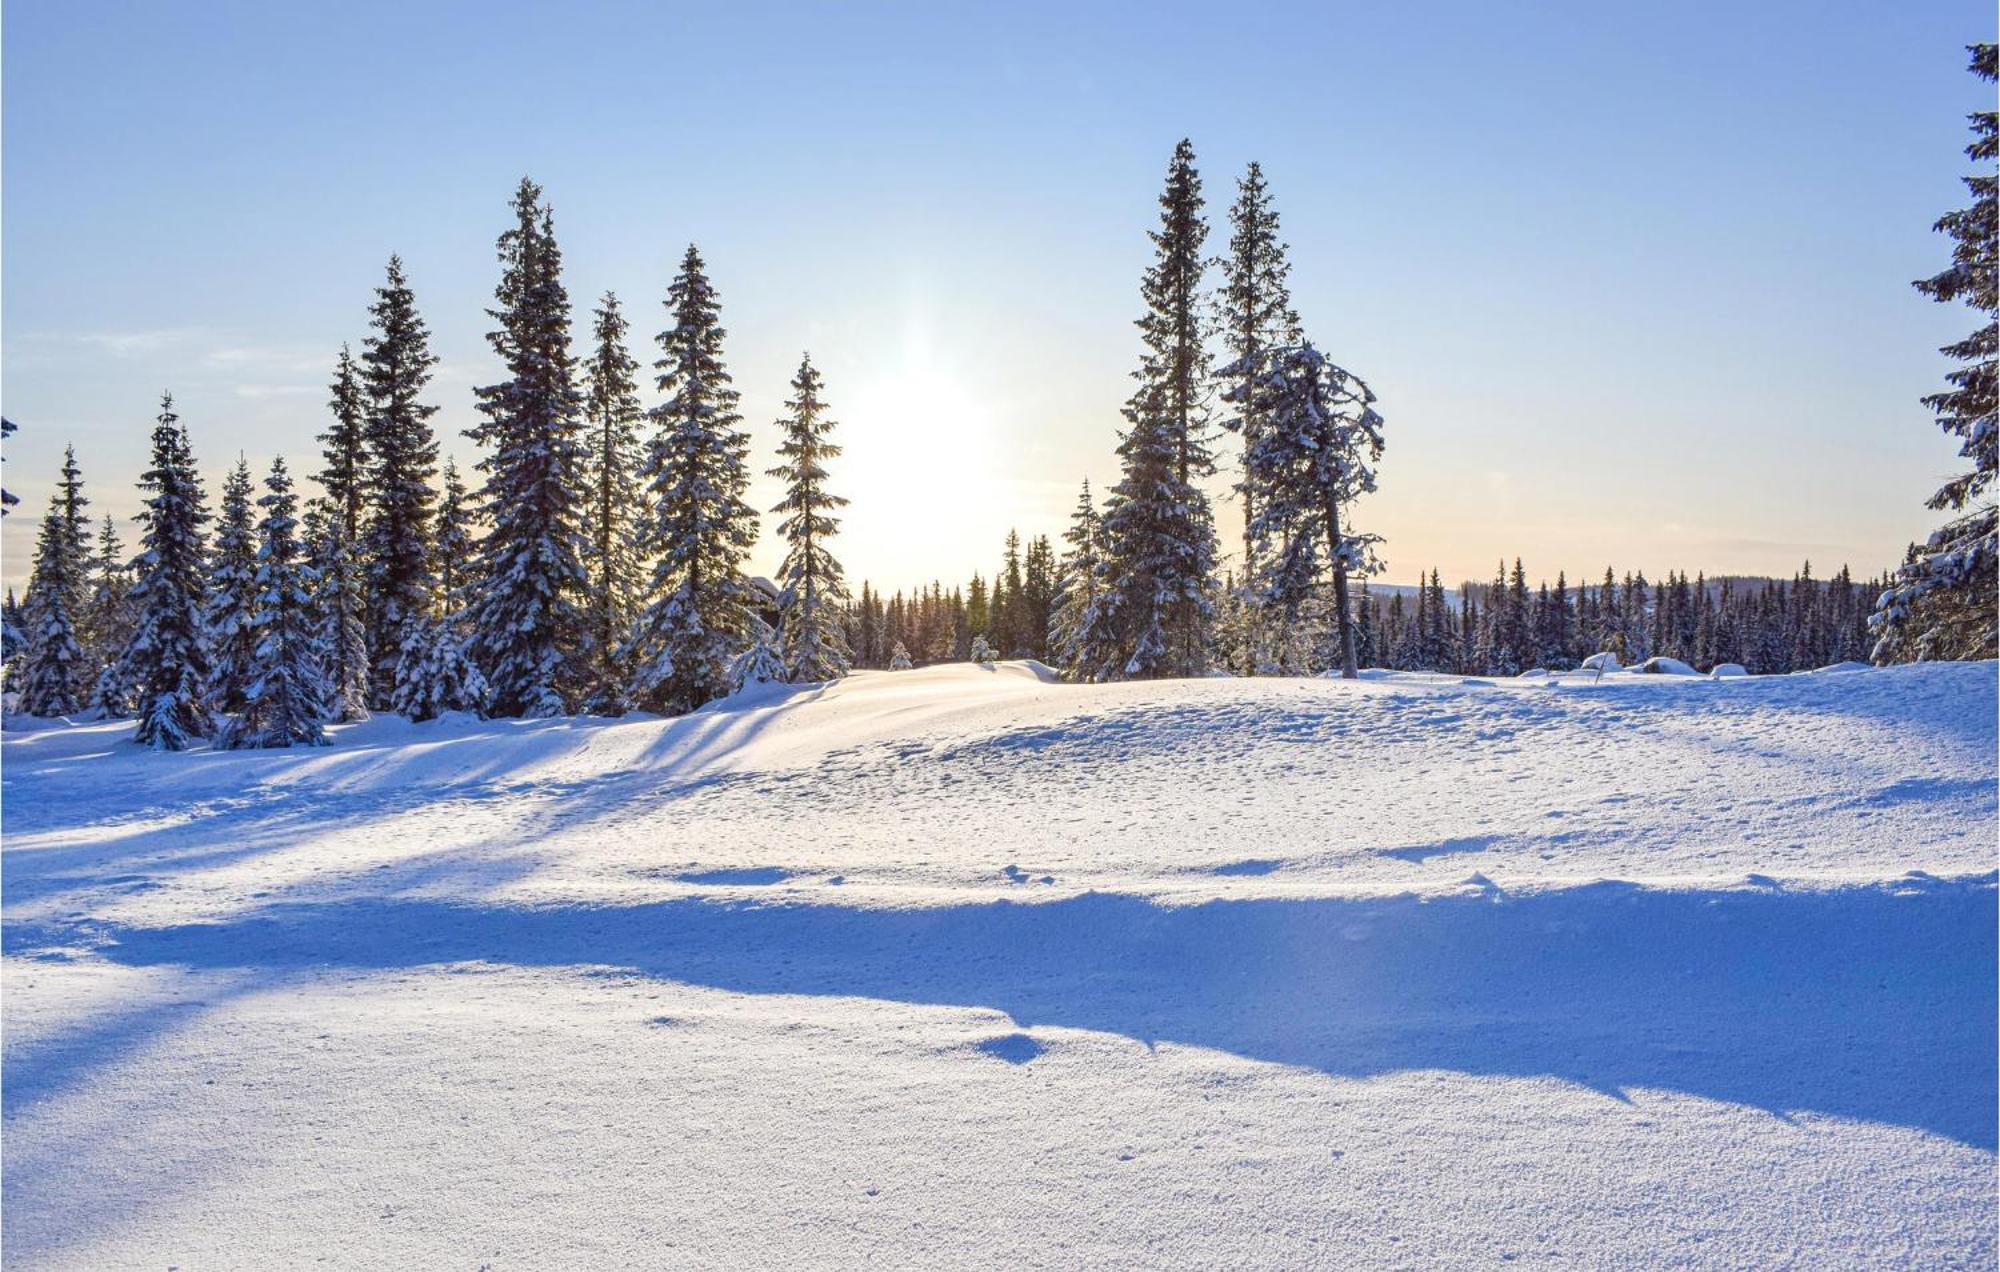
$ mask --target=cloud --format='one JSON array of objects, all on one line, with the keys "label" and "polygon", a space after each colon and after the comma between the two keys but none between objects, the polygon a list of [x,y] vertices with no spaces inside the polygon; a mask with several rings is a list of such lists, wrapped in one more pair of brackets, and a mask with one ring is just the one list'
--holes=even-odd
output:
[{"label": "cloud", "polygon": [[118,358],[143,357],[162,352],[200,339],[206,334],[204,329],[196,327],[181,327],[138,331],[86,333],[76,338],[79,343],[105,351]]},{"label": "cloud", "polygon": [[307,374],[326,372],[330,374],[335,362],[335,356],[320,347],[293,344],[266,346],[231,346],[212,349],[203,355],[202,361],[207,366],[222,370],[239,370],[250,369]]}]

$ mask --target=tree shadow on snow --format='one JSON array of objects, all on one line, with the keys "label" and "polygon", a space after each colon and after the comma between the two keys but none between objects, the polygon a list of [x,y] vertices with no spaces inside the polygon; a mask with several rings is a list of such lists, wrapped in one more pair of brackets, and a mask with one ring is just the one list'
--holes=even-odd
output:
[{"label": "tree shadow on snow", "polygon": [[[1223,900],[1178,909],[1108,893],[1032,904],[1006,901],[921,910],[715,903],[693,898],[627,907],[507,908],[381,897],[285,906],[224,923],[113,930],[99,952],[116,963],[244,970],[275,979],[324,969],[393,969],[476,960],[528,966],[617,966],[655,977],[745,993],[849,996],[1002,1009],[1022,1026],[1055,1025],[1193,1045],[1349,1077],[1421,1069],[1569,1080],[1621,1098],[1625,1088],[1658,1088],[1761,1108],[1778,1115],[1820,1113],[1919,1128],[1991,1152],[1996,1144],[1995,901],[1991,882],[1932,881],[1820,891],[1663,892],[1614,883],[1517,897]],[[46,1087],[43,1071],[75,1065],[76,1049],[58,1045],[9,1056],[5,1100],[8,1116]],[[16,952],[50,935],[16,928],[7,943]]]}]

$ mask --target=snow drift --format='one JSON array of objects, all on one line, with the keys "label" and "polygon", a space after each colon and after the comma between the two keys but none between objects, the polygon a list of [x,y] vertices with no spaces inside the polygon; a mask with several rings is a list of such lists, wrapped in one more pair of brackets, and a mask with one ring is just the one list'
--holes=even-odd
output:
[{"label": "snow drift", "polygon": [[1562,676],[1480,683],[1416,675],[1066,687],[1026,664],[872,673],[802,690],[767,686],[680,720],[363,723],[316,752],[143,754],[111,726],[52,727],[5,738],[5,1242],[35,1267],[332,1262],[710,1265],[857,1262],[1075,1264],[1991,1262],[1995,1155],[1995,667],[1953,664],[1801,677]]}]

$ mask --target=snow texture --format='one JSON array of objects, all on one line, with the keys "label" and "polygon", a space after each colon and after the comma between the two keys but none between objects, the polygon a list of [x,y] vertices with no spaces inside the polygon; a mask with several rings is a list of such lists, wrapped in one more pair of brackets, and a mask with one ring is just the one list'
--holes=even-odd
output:
[{"label": "snow texture", "polygon": [[151,753],[128,742],[130,725],[33,722],[5,735],[4,1243],[18,1266],[1313,1266],[1991,1266],[1995,1257],[1995,664],[1937,664],[1785,678],[1567,674],[1493,681],[1375,672],[1358,681],[1226,679],[1073,686],[1020,662],[861,673],[823,686],[761,685],[681,718],[357,722],[316,751]]}]

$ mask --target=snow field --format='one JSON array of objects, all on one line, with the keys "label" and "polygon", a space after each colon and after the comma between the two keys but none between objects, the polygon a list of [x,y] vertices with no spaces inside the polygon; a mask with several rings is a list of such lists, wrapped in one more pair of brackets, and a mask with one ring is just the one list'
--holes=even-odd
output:
[{"label": "snow field", "polygon": [[827,1266],[1691,1264],[1991,1266],[1995,1196],[1994,665],[1949,665],[1782,678],[1577,677],[1471,685],[1440,677],[1064,686],[1009,663],[859,675],[821,690],[772,690],[679,720],[365,723],[311,753],[144,755],[110,726],[59,726],[5,737],[5,1249],[20,1266]]}]

